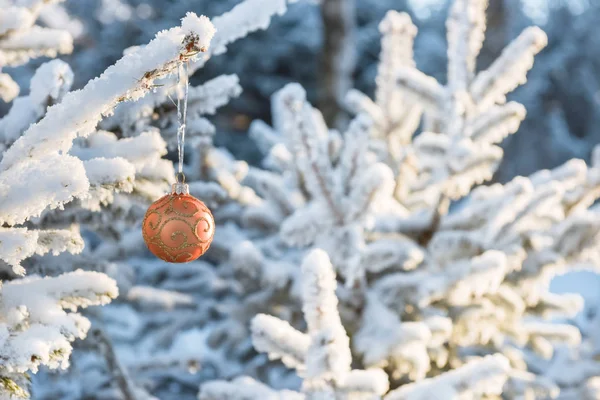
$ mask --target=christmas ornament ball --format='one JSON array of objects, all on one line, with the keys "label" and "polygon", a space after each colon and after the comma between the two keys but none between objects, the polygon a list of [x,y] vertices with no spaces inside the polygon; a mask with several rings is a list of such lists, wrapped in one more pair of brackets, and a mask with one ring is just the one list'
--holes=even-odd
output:
[{"label": "christmas ornament ball", "polygon": [[146,212],[142,225],[142,230],[144,241],[151,252],[160,259],[173,263],[183,263],[195,260],[207,251],[213,239],[215,228],[214,219],[210,211],[203,202],[190,195],[188,185],[181,183],[175,183],[172,193],[164,196],[153,203]]}]

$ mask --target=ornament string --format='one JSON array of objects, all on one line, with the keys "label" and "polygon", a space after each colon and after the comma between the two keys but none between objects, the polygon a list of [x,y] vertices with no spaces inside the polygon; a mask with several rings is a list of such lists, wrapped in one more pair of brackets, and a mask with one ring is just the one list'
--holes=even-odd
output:
[{"label": "ornament string", "polygon": [[[186,61],[183,65],[183,69],[185,73],[185,83],[183,103],[183,107],[181,107],[181,97],[178,92],[177,101],[177,111],[178,125],[177,136],[178,158],[178,166],[177,181],[181,183],[185,183],[185,177],[183,172],[184,154],[185,135],[187,111],[189,84],[188,64]],[[178,87],[182,81],[182,66],[180,65],[178,69]]]}]

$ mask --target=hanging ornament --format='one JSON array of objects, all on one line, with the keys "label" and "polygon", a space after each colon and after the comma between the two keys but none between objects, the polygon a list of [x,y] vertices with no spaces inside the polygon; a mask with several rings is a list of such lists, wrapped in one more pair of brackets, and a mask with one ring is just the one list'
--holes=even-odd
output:
[{"label": "hanging ornament", "polygon": [[143,237],[150,251],[159,258],[168,262],[177,263],[182,263],[195,260],[206,252],[212,241],[215,229],[214,219],[210,211],[204,203],[189,194],[189,186],[182,181],[173,184],[172,193],[162,197],[151,205],[145,215],[142,225]]},{"label": "hanging ornament", "polygon": [[[195,260],[207,251],[212,241],[215,230],[214,218],[204,203],[189,194],[189,187],[185,182],[185,177],[183,173],[183,165],[185,130],[185,121],[187,109],[188,85],[186,64],[186,75],[185,94],[182,115],[179,95],[177,101],[177,108],[179,125],[177,136],[179,163],[176,181],[172,186],[172,192],[162,197],[153,203],[146,212],[142,225],[142,232],[145,243],[153,254],[164,261],[175,263],[182,263]],[[178,83],[181,82],[181,69],[180,67]]]}]

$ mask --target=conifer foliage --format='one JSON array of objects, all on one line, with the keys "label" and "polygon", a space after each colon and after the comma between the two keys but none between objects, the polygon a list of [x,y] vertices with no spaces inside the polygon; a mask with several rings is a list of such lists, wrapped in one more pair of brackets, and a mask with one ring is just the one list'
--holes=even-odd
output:
[{"label": "conifer foliage", "polygon": [[[0,98],[13,104],[0,121],[0,271],[0,398],[27,398],[31,389],[37,399],[114,399],[287,400],[302,399],[369,400],[600,399],[597,341],[568,320],[583,308],[581,296],[549,292],[551,278],[568,270],[600,266],[600,217],[595,203],[600,193],[600,151],[596,149],[589,165],[579,159],[505,183],[489,183],[504,155],[499,143],[518,130],[527,110],[506,97],[521,84],[548,39],[538,27],[524,29],[485,70],[475,70],[485,34],[486,0],[453,0],[447,21],[448,73],[444,84],[418,70],[412,54],[417,29],[408,14],[389,11],[380,24],[381,44],[373,98],[354,88],[336,99],[353,117],[346,127],[328,127],[322,113],[309,102],[305,89],[295,82],[282,85],[271,98],[271,122],[253,120],[248,131],[263,156],[259,166],[250,165],[215,145],[216,126],[210,118],[242,92],[239,77],[228,73],[189,87],[185,172],[191,193],[209,205],[217,223],[213,244],[203,259],[176,267],[151,257],[141,238],[140,222],[148,205],[166,192],[174,178],[173,162],[166,156],[175,147],[179,113],[174,101],[188,83],[182,65],[192,76],[216,56],[226,57],[229,45],[263,28],[290,6],[285,0],[246,0],[211,20],[188,13],[179,26],[158,33],[148,44],[127,49],[121,59],[79,90],[72,90],[73,70],[58,58],[42,64],[32,77],[29,93],[23,94],[7,72],[0,72]],[[67,53],[73,49],[70,33],[36,25],[39,14],[54,1],[0,1],[0,68],[22,64],[32,58]],[[349,65],[337,65],[330,70],[349,72]],[[76,309],[107,304],[88,313]],[[48,373],[48,369],[67,369],[65,374]],[[92,326],[94,335],[80,343]]]}]

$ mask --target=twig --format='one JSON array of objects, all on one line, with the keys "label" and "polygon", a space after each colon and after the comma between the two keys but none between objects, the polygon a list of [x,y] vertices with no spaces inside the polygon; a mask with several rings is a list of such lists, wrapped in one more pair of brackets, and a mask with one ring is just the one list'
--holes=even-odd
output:
[{"label": "twig", "polygon": [[92,334],[93,338],[96,340],[98,348],[106,361],[109,371],[115,379],[120,390],[123,395],[123,400],[136,400],[136,399],[130,378],[127,374],[126,370],[119,361],[116,355],[110,339],[106,336],[102,330],[98,329],[93,329]]}]

